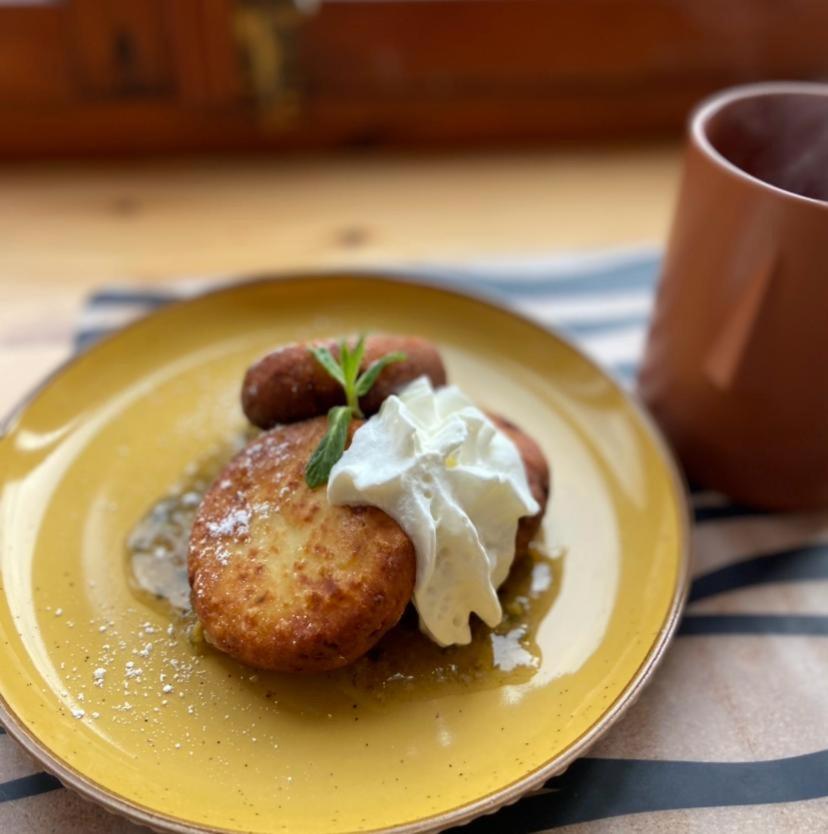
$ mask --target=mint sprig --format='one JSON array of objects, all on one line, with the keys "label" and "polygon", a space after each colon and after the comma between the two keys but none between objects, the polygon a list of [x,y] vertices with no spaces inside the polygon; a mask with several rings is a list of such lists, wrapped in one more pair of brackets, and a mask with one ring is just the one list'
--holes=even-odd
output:
[{"label": "mint sprig", "polygon": [[356,382],[355,390],[358,397],[364,396],[373,386],[382,370],[388,365],[397,362],[407,359],[406,355],[402,352],[396,351],[385,355],[373,362],[359,378]]},{"label": "mint sprig", "polygon": [[313,489],[326,483],[331,470],[343,453],[346,445],[350,422],[353,417],[360,418],[364,416],[359,405],[359,399],[370,391],[383,369],[390,364],[407,359],[406,354],[398,351],[387,354],[375,360],[361,375],[359,371],[364,355],[366,337],[362,334],[352,349],[344,339],[339,344],[339,359],[335,358],[327,347],[312,346],[309,350],[326,372],[342,386],[345,393],[346,405],[332,407],[328,413],[328,429],[308,462],[305,472],[306,483]]},{"label": "mint sprig", "polygon": [[345,448],[351,416],[351,409],[347,406],[338,406],[330,409],[328,413],[328,430],[310,458],[305,471],[306,482],[311,488],[315,488],[326,483],[330,472],[333,466],[343,453]]}]

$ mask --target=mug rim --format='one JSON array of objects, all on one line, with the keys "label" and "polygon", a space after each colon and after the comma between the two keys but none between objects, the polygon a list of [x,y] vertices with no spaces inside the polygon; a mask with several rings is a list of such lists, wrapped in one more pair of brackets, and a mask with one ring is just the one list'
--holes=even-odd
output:
[{"label": "mug rim", "polygon": [[801,81],[771,81],[740,85],[722,90],[704,99],[695,109],[690,117],[689,128],[690,140],[704,155],[732,176],[743,181],[766,189],[776,195],[828,211],[828,200],[805,196],[770,183],[745,171],[725,157],[710,141],[707,134],[707,126],[713,117],[734,102],[764,97],[794,94],[799,95],[810,95],[828,99],[828,83]]}]

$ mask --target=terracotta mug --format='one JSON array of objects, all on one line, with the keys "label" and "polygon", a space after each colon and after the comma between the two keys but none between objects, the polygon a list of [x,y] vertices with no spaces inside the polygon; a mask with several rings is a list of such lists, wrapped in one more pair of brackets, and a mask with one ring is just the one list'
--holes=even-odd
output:
[{"label": "terracotta mug", "polygon": [[691,481],[722,491],[740,502],[771,508],[828,507],[828,84],[770,83],[733,88],[706,101],[692,115],[682,183],[639,382],[640,392],[673,445]]}]

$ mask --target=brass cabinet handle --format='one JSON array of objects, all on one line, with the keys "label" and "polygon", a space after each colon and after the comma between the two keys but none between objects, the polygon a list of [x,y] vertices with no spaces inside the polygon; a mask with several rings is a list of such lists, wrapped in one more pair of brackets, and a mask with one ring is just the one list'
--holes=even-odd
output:
[{"label": "brass cabinet handle", "polygon": [[297,56],[297,38],[300,28],[319,5],[315,0],[242,0],[236,4],[234,15],[234,34],[240,53],[247,95],[255,102],[267,119],[280,123],[294,121],[301,105],[302,89],[302,75]]}]

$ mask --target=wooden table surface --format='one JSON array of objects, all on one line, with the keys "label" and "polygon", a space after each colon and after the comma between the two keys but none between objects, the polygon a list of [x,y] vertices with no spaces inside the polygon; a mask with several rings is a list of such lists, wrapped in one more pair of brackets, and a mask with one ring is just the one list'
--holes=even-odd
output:
[{"label": "wooden table surface", "polygon": [[[71,335],[86,293],[108,282],[163,284],[179,277],[349,265],[445,261],[663,241],[669,223],[679,172],[679,148],[659,147],[490,155],[292,159],[192,160],[95,166],[41,164],[0,171],[0,411],[4,411],[68,352]],[[660,758],[692,766],[711,760],[735,763],[737,803],[765,784],[772,804],[611,818],[599,830],[766,831],[824,831],[826,799],[782,803],[778,797],[811,790],[819,766],[799,755],[824,747],[824,641],[810,632],[768,633],[716,634],[677,640],[656,680],[601,750],[611,760]],[[813,558],[813,543],[825,539],[823,517],[776,521],[765,516],[738,519],[740,526],[701,527],[695,541],[696,570],[715,570],[773,547],[788,548],[770,556]],[[700,602],[711,621],[769,610],[768,620],[809,620],[819,589],[811,583],[795,581],[781,588],[746,581],[741,594],[729,592]],[[7,802],[5,813],[16,831],[109,831],[108,817],[54,792],[35,804]],[[709,788],[718,798],[722,764],[714,764]]]},{"label": "wooden table surface", "polygon": [[85,295],[97,286],[118,281],[153,285],[195,275],[232,275],[269,270],[442,261],[662,241],[667,231],[678,178],[680,155],[676,145],[491,154],[371,155],[277,159],[268,157],[189,159],[92,164],[38,163],[0,168],[0,408],[3,413],[69,352],[70,337]]}]

